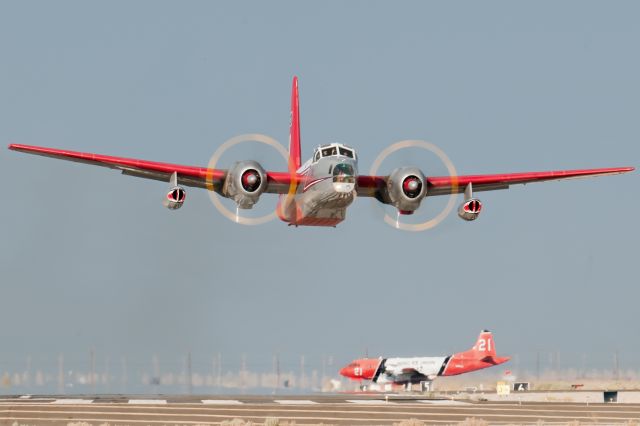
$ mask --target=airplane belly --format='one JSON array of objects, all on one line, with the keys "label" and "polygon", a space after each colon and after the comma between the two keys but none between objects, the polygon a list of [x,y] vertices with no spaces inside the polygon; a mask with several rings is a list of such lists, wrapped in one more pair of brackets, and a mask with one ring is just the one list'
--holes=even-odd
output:
[{"label": "airplane belly", "polygon": [[346,209],[353,201],[355,197],[355,192],[337,192],[333,190],[333,186],[331,181],[327,180],[316,185],[308,191],[296,195],[296,201],[297,209],[296,220],[291,224],[303,226],[335,226],[341,222],[346,218]]}]

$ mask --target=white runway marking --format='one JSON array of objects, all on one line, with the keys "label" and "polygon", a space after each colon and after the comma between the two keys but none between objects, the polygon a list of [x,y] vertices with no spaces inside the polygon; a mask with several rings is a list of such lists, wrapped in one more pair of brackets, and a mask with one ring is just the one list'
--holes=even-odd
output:
[{"label": "white runway marking", "polygon": [[167,404],[167,400],[153,399],[132,399],[128,400],[129,404],[148,405]]},{"label": "white runway marking", "polygon": [[51,404],[90,404],[94,401],[91,399],[57,399],[53,401],[52,400]]},{"label": "white runway marking", "polygon": [[275,403],[286,405],[311,405],[316,404],[318,403],[310,400],[300,400],[292,399],[290,400],[274,400]]},{"label": "white runway marking", "polygon": [[379,405],[394,404],[396,403],[390,401],[388,402],[383,400],[363,399],[361,400],[346,400],[346,402],[353,403],[353,404],[372,405]]},{"label": "white runway marking", "polygon": [[462,401],[450,400],[415,400],[418,402],[435,405],[471,405],[471,403]]},{"label": "white runway marking", "polygon": [[238,405],[243,404],[243,402],[236,400],[228,400],[216,399],[214,400],[201,400],[203,404],[220,405]]},{"label": "white runway marking", "polygon": [[18,398],[20,399],[30,399],[31,397],[31,395],[23,395]]}]

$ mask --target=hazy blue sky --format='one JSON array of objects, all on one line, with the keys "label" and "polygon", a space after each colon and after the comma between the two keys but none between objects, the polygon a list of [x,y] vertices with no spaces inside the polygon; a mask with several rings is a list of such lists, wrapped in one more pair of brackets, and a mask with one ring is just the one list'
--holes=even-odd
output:
[{"label": "hazy blue sky", "polygon": [[[228,356],[270,357],[272,353],[305,354],[310,359],[333,353],[338,363],[363,355],[435,355],[468,348],[483,327],[495,331],[498,350],[531,365],[535,351],[559,351],[566,367],[585,352],[592,367],[610,367],[613,350],[619,350],[622,365],[639,369],[638,286],[638,174],[549,183],[479,194],[486,207],[479,221],[465,224],[454,213],[436,230],[415,234],[392,230],[369,200],[357,199],[338,229],[290,228],[278,221],[257,228],[235,225],[216,212],[204,190],[191,189],[184,209],[172,213],[160,205],[168,185],[125,176],[111,170],[21,154],[2,149],[0,155],[4,208],[0,209],[2,306],[0,310],[0,361],[31,355],[54,358],[60,351],[82,359],[91,345],[101,354],[177,359],[190,349],[201,358],[220,351]],[[301,126],[305,158],[317,144],[339,140],[358,149],[361,171],[366,173],[377,154],[393,141],[411,138],[430,140],[446,150],[460,173],[488,173],[635,165],[640,157],[640,5],[636,2],[151,2],[52,2],[4,1],[0,3],[0,140],[204,166],[218,146],[233,135],[257,131],[287,141],[291,77],[300,76]],[[236,159],[256,158],[272,169],[282,169],[285,163],[266,149],[243,146],[223,158],[222,166]],[[430,175],[446,172],[435,157],[404,152],[386,162],[384,171],[410,160]],[[421,218],[436,213],[444,200],[427,199]],[[260,202],[261,213],[275,206],[275,197],[266,195]]]}]

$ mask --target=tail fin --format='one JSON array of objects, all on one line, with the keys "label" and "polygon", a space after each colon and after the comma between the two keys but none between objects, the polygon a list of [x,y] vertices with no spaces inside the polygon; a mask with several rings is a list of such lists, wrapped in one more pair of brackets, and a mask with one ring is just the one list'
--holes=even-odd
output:
[{"label": "tail fin", "polygon": [[496,354],[495,344],[493,338],[492,333],[484,329],[478,337],[476,343],[471,349],[464,352],[454,354],[447,358],[439,375],[446,376],[451,376],[478,370],[501,364],[510,360],[510,357],[498,357]]},{"label": "tail fin", "polygon": [[298,79],[295,75],[293,79],[292,89],[290,119],[289,151],[289,163],[290,171],[295,172],[301,167],[301,150],[300,131],[299,108],[298,85]]},{"label": "tail fin", "polygon": [[495,345],[492,333],[487,330],[482,330],[475,344],[469,352],[473,353],[475,355],[480,359],[487,357],[496,357],[496,352]]}]

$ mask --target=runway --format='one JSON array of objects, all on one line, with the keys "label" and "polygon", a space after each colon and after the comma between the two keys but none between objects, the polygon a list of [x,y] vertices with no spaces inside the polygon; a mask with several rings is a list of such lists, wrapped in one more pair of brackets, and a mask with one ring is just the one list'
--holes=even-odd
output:
[{"label": "runway", "polygon": [[83,426],[112,424],[121,425],[133,424],[168,425],[220,425],[224,420],[241,419],[257,424],[264,424],[267,419],[277,418],[282,422],[294,423],[298,425],[389,425],[410,419],[417,419],[426,424],[457,424],[469,418],[483,419],[490,424],[564,424],[574,421],[593,424],[637,424],[640,418],[640,404],[516,403],[473,402],[405,397],[389,397],[388,402],[381,396],[344,395],[274,396],[243,396],[239,397],[219,396],[115,396],[20,396],[0,398],[0,425],[65,425],[82,422]]}]

